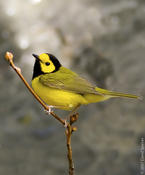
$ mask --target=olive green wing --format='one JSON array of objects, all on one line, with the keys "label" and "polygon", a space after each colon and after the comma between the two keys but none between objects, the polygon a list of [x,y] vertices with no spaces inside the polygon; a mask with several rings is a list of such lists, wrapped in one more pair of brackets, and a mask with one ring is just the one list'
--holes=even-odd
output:
[{"label": "olive green wing", "polygon": [[61,67],[59,70],[59,71],[47,74],[41,75],[39,79],[39,81],[44,85],[53,88],[65,90],[77,93],[82,95],[88,93],[94,94],[98,94],[100,93],[96,91],[94,86],[92,85],[86,80],[80,77],[79,75],[64,67]]}]

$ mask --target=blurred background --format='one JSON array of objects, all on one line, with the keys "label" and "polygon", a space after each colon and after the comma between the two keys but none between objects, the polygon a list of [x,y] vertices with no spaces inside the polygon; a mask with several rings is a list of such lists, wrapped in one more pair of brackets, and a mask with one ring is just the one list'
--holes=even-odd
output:
[{"label": "blurred background", "polygon": [[[60,61],[65,66],[75,71],[93,83],[100,87],[123,92],[145,95],[145,83],[144,79],[145,71],[145,0],[60,0],[8,0],[6,1],[0,0],[0,64],[0,170],[0,175],[62,175],[67,174],[68,163],[66,156],[66,147],[64,129],[54,118],[46,115],[41,107],[28,91],[19,78],[4,59],[4,55],[6,51],[11,51],[15,56],[15,62],[22,70],[23,74],[30,84],[31,80],[34,61],[32,53],[38,54],[46,52],[54,54]],[[141,174],[140,162],[141,152],[141,138],[145,136],[145,100],[140,101],[125,99],[112,99],[108,101],[81,107],[79,111],[80,115],[78,122],[76,124],[78,131],[73,134],[72,138],[73,156],[75,164],[75,170],[77,175],[120,175],[124,174],[131,175]],[[57,114],[65,117],[68,113],[58,110],[54,110]]]}]

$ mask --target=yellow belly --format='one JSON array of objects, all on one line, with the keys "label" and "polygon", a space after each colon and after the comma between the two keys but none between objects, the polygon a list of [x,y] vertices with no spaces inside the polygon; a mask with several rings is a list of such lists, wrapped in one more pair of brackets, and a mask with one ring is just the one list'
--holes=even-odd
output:
[{"label": "yellow belly", "polygon": [[88,104],[87,100],[81,95],[71,92],[58,89],[50,88],[41,84],[39,80],[39,77],[38,77],[32,80],[32,87],[37,94],[46,104],[51,105],[57,108],[65,110],[72,110],[79,105],[84,104]]}]

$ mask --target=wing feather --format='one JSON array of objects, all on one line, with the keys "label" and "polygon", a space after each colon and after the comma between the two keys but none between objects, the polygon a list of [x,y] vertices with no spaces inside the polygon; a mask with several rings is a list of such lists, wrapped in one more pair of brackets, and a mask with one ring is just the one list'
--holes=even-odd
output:
[{"label": "wing feather", "polygon": [[39,79],[41,83],[45,86],[47,86],[51,88],[62,89],[64,90],[73,92],[84,95],[84,94],[88,93],[93,94],[101,94],[95,90],[95,86],[91,85],[88,81],[80,77],[79,75],[64,67],[61,67],[59,70],[59,71],[53,73],[41,75]]}]

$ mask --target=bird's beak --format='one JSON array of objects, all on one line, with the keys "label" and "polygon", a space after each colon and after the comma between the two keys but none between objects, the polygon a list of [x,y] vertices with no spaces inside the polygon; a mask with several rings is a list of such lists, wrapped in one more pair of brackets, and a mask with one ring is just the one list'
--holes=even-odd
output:
[{"label": "bird's beak", "polygon": [[36,59],[40,61],[39,56],[35,54],[32,54]]}]

